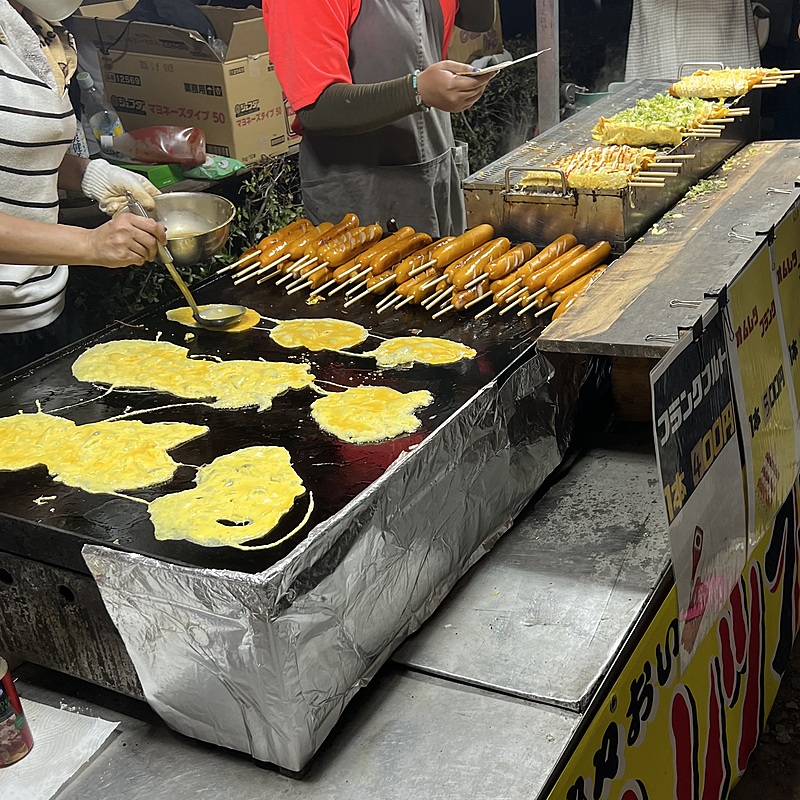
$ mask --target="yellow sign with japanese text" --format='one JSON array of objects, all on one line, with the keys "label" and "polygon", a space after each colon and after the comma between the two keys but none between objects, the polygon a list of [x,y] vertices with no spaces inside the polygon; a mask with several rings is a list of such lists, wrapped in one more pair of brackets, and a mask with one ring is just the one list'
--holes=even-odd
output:
[{"label": "yellow sign with japanese text", "polygon": [[798,249],[800,249],[800,202],[789,213],[777,226],[772,253],[774,290],[779,299],[781,316],[785,335],[787,360],[790,365],[793,379],[796,408],[800,408],[800,359],[797,354],[800,347],[800,264],[798,264]]},{"label": "yellow sign with japanese text", "polygon": [[733,366],[732,372],[743,433],[748,490],[749,539],[752,546],[768,533],[778,508],[788,492],[798,471],[795,437],[794,400],[790,381],[786,371],[776,296],[773,290],[770,248],[764,245],[728,289],[730,322],[735,342],[730,350]]},{"label": "yellow sign with japanese text", "polygon": [[722,612],[709,634],[698,645],[684,673],[678,670],[679,639],[678,602],[675,586],[652,613],[636,648],[579,741],[571,757],[545,797],[549,800],[723,800],[744,770],[775,698],[798,628],[798,598],[800,590],[800,486],[796,482],[779,508],[770,532],[753,551]]}]

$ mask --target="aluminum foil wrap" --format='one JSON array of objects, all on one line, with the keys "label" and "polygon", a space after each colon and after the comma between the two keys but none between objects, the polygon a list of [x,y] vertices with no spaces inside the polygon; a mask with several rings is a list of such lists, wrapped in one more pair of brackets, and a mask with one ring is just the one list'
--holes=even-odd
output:
[{"label": "aluminum foil wrap", "polygon": [[501,383],[492,381],[410,452],[402,454],[383,475],[334,516],[316,526],[291,553],[265,572],[254,574],[191,568],[89,544],[82,551],[110,614],[124,640],[149,703],[171,727],[183,734],[238,750],[291,771],[301,770],[324,740],[355,693],[369,681],[399,643],[422,624],[457,581],[492,545],[561,461],[570,440],[580,387],[596,379],[596,362],[569,361],[557,369],[532,347],[530,356]]}]

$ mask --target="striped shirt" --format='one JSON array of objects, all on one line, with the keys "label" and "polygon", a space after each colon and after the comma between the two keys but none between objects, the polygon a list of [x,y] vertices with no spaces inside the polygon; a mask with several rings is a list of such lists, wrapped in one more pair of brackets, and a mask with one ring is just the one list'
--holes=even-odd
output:
[{"label": "striped shirt", "polygon": [[[76,125],[74,113],[67,93],[60,88],[64,85],[63,76],[56,76],[36,33],[5,0],[0,0],[0,213],[46,223],[58,223],[58,174],[61,163],[75,135]],[[56,319],[63,310],[68,270],[66,266],[41,267],[0,263],[0,333],[15,333],[44,327]]]}]

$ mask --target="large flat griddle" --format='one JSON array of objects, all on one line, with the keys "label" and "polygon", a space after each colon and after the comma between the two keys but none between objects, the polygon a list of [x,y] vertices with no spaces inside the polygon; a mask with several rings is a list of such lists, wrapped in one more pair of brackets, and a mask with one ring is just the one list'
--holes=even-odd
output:
[{"label": "large flat griddle", "polygon": [[[174,421],[209,425],[209,433],[170,452],[176,462],[199,466],[233,450],[255,445],[279,445],[289,449],[294,467],[314,496],[315,510],[302,532],[274,550],[246,552],[227,547],[206,548],[186,541],[157,541],[145,505],[107,494],[92,494],[53,481],[43,466],[17,472],[0,472],[0,550],[79,571],[87,571],[80,553],[83,544],[93,543],[146,555],[192,567],[227,569],[250,573],[262,572],[291,551],[315,525],[337,513],[385,472],[395,460],[429,436],[491,381],[502,380],[535,351],[532,344],[542,327],[529,315],[490,316],[477,321],[456,313],[434,321],[422,310],[407,307],[395,315],[375,313],[373,301],[344,310],[339,298],[308,306],[304,296],[288,297],[270,286],[232,286],[229,279],[217,278],[197,290],[198,302],[242,302],[273,318],[332,317],[355,321],[385,337],[420,334],[454,339],[478,350],[478,358],[448,366],[377,370],[374,360],[326,352],[284,349],[273,343],[265,329],[233,334],[196,329],[193,341],[183,340],[189,329],[165,319],[165,310],[181,305],[177,301],[113,326],[7,378],[0,386],[0,416],[35,411],[37,400],[43,411],[52,412],[91,398],[101,399],[71,408],[60,414],[80,424],[103,420],[133,409],[154,409],[187,401],[156,392],[114,392],[102,398],[103,389],[77,381],[71,374],[72,363],[88,346],[119,339],[160,339],[188,347],[191,354],[220,356],[223,360],[244,359],[307,361],[316,378],[343,386],[384,385],[405,392],[427,388],[434,395],[434,403],[418,412],[423,424],[415,433],[375,445],[349,445],[320,430],[310,416],[310,405],[318,395],[311,390],[292,391],[276,399],[271,410],[217,410],[205,405],[185,405],[134,416],[143,422]],[[195,469],[181,467],[169,484],[129,494],[149,501],[160,495],[192,488]],[[289,531],[304,517],[308,499],[301,497],[275,530],[273,539]],[[354,350],[373,350],[381,340],[372,337]],[[37,505],[38,498],[56,498]]]}]

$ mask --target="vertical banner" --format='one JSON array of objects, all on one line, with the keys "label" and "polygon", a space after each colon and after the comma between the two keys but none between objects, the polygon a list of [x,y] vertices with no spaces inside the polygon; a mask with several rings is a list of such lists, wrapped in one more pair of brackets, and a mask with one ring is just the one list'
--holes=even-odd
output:
[{"label": "vertical banner", "polygon": [[771,270],[770,248],[764,245],[729,287],[727,308],[734,339],[730,348],[732,372],[743,438],[748,490],[748,528],[751,546],[760,541],[772,528],[772,522],[779,508],[791,489],[798,472],[795,438],[795,405],[784,356],[784,343]]},{"label": "vertical banner", "polygon": [[798,355],[800,345],[800,266],[798,262],[798,249],[800,245],[800,203],[798,203],[776,227],[775,238],[772,251],[773,265],[773,283],[774,293],[779,302],[779,314],[784,330],[786,350],[786,359],[789,363],[796,409],[800,408],[800,362]]},{"label": "vertical banner", "polygon": [[[737,435],[737,424],[724,320],[715,310],[707,321],[702,336],[685,335],[652,372],[651,381],[656,452],[666,509],[679,609],[679,637],[682,670],[688,665],[695,648],[715,623],[745,565],[746,551],[746,519],[741,457]],[[727,488],[725,503],[719,500],[719,487]]]}]

